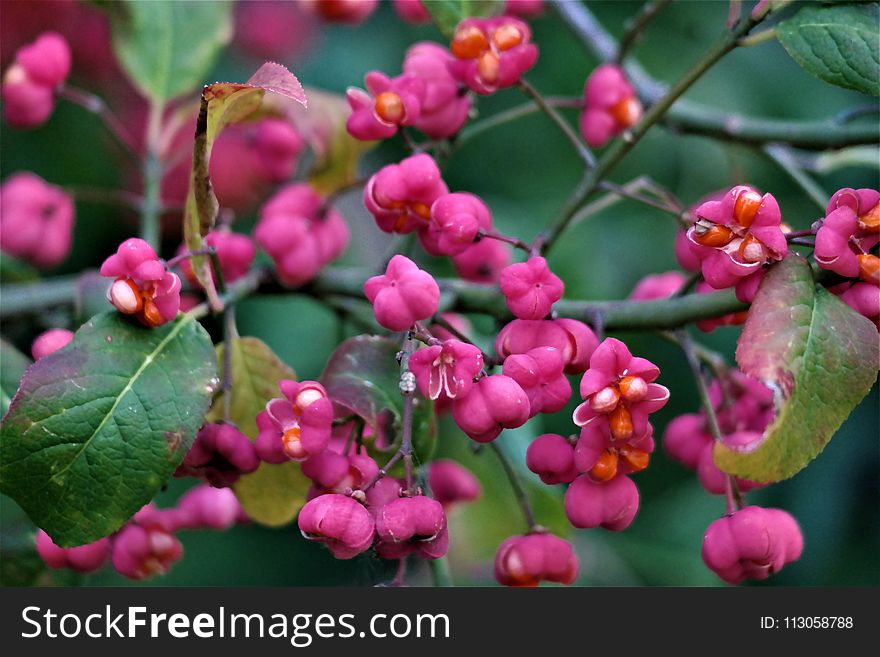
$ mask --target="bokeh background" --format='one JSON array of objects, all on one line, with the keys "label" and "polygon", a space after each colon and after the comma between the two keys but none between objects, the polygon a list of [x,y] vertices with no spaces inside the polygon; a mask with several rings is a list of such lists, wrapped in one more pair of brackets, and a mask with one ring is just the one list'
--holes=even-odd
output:
[{"label": "bokeh background", "polygon": [[[750,502],[787,508],[802,524],[806,546],[803,558],[766,582],[770,585],[877,585],[880,581],[880,539],[878,397],[876,387],[813,464],[790,480],[747,495]],[[724,511],[724,500],[703,492],[694,475],[668,460],[660,448],[647,471],[637,476],[643,505],[632,527],[621,533],[569,530],[582,564],[578,585],[719,585],[699,557],[704,528]],[[483,134],[453,154],[443,173],[451,189],[478,193],[490,206],[500,231],[530,240],[555,215],[580,176],[580,161],[546,116],[534,115]],[[388,2],[360,26],[321,25],[298,12],[294,2],[281,2],[291,29],[279,52],[245,35],[243,20],[263,8],[261,2],[240,2],[235,9],[238,31],[206,81],[247,79],[268,54],[274,55],[308,85],[341,94],[373,69],[397,75],[406,48],[420,40],[444,41],[435,28],[402,23]],[[185,556],[167,576],[148,581],[147,585],[373,585],[391,580],[393,568],[366,555],[349,562],[336,561],[324,549],[301,538],[295,526],[272,530],[250,525],[224,532],[182,532]],[[674,222],[657,210],[622,202],[574,227],[551,255],[551,268],[565,279],[568,297],[588,299],[623,299],[642,276],[677,268],[673,254]],[[713,191],[747,182],[776,195],[785,221],[796,229],[806,228],[821,214],[789,176],[757,149],[677,134],[658,126],[649,133],[611,177],[618,182],[649,174],[688,204]],[[871,99],[817,81],[797,66],[775,41],[730,54],[688,92],[687,97],[726,110],[777,118],[822,118]],[[38,130],[22,133],[0,126],[0,178],[27,169],[58,185],[134,189],[137,174],[95,117],[68,103],[60,103],[50,121]],[[525,529],[506,482],[491,453],[473,454],[467,438],[447,419],[442,420],[437,453],[461,460],[481,476],[484,498],[452,512],[450,562],[455,582],[462,585],[492,585],[492,557],[502,539]],[[71,36],[75,46],[74,83],[107,97],[111,105],[136,126],[140,104],[135,92],[122,81],[106,43],[99,36],[77,46],[76,31],[107,36],[101,13],[73,2],[4,2],[0,3],[2,26],[2,65],[5,70],[15,49],[48,28]],[[239,332],[261,338],[304,379],[317,377],[339,338],[353,330],[307,296],[292,293],[250,299],[239,306]],[[636,57],[654,77],[671,83],[703,54],[724,27],[727,2],[677,2],[662,12],[633,51]],[[528,79],[546,95],[578,96],[596,63],[550,9],[531,21],[541,54]],[[86,577],[40,571],[38,557],[29,549],[33,528],[13,501],[3,496],[0,500],[0,568],[4,584],[132,585],[111,569]],[[123,208],[79,202],[72,256],[49,277],[96,267],[125,238],[137,233],[136,218]],[[631,350],[658,363],[673,399],[655,418],[659,435],[670,418],[699,407],[690,373],[676,348],[651,335],[626,334]],[[343,263],[376,264],[388,243],[363,208],[356,190],[343,198],[340,206],[354,233]],[[75,326],[75,319],[60,309],[5,322],[2,333],[25,352],[37,332],[52,326]],[[548,431],[570,433],[570,407],[556,416],[532,420],[526,427],[501,435],[521,462],[530,438]],[[560,530],[567,527],[561,509],[562,489],[548,488],[529,475],[540,521]],[[829,195],[840,187],[877,187],[877,166],[840,169],[817,178]],[[602,23],[617,36],[641,2],[588,2]],[[368,154],[359,165],[365,174],[406,154],[394,139]],[[724,328],[695,337],[731,358],[739,329]],[[525,100],[515,88],[477,102],[480,118]],[[174,479],[156,501],[168,505],[193,482]],[[179,240],[174,227],[167,231],[164,255],[171,256]],[[250,231],[254,212],[237,217],[235,230]],[[427,571],[416,565],[411,582],[429,583]],[[435,272],[447,272],[445,263],[423,259]],[[475,317],[476,325],[491,330],[492,321]]]}]

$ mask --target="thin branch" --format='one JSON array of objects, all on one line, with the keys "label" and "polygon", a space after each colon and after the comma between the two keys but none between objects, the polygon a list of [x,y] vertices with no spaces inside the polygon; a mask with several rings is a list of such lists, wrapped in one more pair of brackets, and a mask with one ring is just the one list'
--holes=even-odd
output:
[{"label": "thin branch", "polygon": [[546,102],[541,94],[529,83],[525,79],[521,79],[518,86],[530,97],[533,99],[538,106],[559,128],[567,138],[578,155],[583,161],[586,167],[591,168],[596,165],[596,160],[592,152],[568,122],[553,108]]},{"label": "thin branch", "polygon": [[[477,121],[464,128],[454,140],[455,147],[460,148],[481,134],[502,125],[513,122],[521,118],[539,113],[542,109],[537,102],[531,101],[491,115],[487,118]],[[544,101],[545,105],[552,108],[581,108],[583,104],[581,98],[565,97],[545,97]]]},{"label": "thin branch", "polygon": [[501,448],[495,440],[489,443],[490,448],[494,451],[512,487],[517,502],[520,507],[528,527],[529,532],[539,531],[540,529],[526,491],[520,478]]},{"label": "thin branch", "polygon": [[71,85],[65,84],[57,90],[58,97],[80,106],[99,117],[107,129],[129,155],[138,156],[136,144],[123,123],[110,109],[102,98],[90,92]]},{"label": "thin branch", "polygon": [[[703,372],[692,341],[686,330],[680,329],[674,333],[690,367],[707,420],[710,432],[715,441],[721,441],[723,436],[715,410],[709,392],[709,387]],[[733,476],[726,474],[727,502],[727,512],[732,513],[736,506],[742,507],[742,499],[735,480]]]},{"label": "thin branch", "polygon": [[761,150],[769,157],[795,181],[812,201],[824,212],[828,204],[829,196],[815,180],[805,172],[799,164],[797,159],[786,146],[779,144],[767,144]]},{"label": "thin branch", "polygon": [[666,6],[670,4],[671,0],[655,0],[645,3],[636,16],[626,22],[626,30],[621,40],[617,55],[617,61],[623,61],[629,51],[641,36],[645,28],[656,15]]}]

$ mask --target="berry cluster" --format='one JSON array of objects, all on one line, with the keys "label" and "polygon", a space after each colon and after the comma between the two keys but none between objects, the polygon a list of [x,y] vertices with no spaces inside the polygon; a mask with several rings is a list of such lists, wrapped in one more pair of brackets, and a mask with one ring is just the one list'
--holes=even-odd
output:
[{"label": "berry cluster", "polygon": [[247,520],[232,490],[215,488],[208,485],[198,485],[183,495],[175,507],[158,509],[152,503],[145,506],[127,523],[115,533],[90,544],[71,548],[63,548],[56,545],[44,531],[38,530],[35,538],[37,552],[47,566],[58,569],[67,568],[82,573],[94,572],[100,569],[109,561],[118,573],[130,579],[141,580],[164,574],[183,556],[183,546],[176,536],[177,531],[208,529],[223,531]]}]

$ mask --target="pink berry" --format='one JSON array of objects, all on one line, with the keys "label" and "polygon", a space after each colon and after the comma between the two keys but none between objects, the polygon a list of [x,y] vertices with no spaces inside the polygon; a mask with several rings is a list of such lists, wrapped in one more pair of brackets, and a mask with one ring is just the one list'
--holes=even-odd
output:
[{"label": "pink berry", "polygon": [[289,180],[295,172],[298,159],[305,147],[305,142],[303,138],[293,125],[288,121],[272,118],[266,118],[256,123],[253,141],[253,147],[257,155],[256,162],[261,176],[268,181],[278,183]]},{"label": "pink berry", "polygon": [[357,24],[363,22],[375,11],[379,4],[378,0],[304,0],[303,6],[312,11],[324,21],[351,24]]},{"label": "pink berry", "polygon": [[653,428],[649,423],[646,433],[624,440],[617,440],[612,436],[608,420],[600,419],[582,428],[574,452],[574,463],[576,470],[589,476],[594,482],[604,483],[621,476],[639,472],[647,468],[655,446],[653,438]]},{"label": "pink berry", "polygon": [[494,569],[496,579],[501,585],[521,587],[536,587],[542,581],[549,581],[564,584],[572,584],[578,576],[578,560],[570,544],[566,541],[552,534],[542,532],[521,536],[510,537],[503,542],[496,553]]},{"label": "pink berry", "polygon": [[44,32],[32,43],[19,49],[16,54],[16,63],[24,69],[30,79],[37,83],[51,87],[55,87],[63,83],[69,75],[71,66],[71,51],[66,39],[61,35],[55,32]]},{"label": "pink berry", "polygon": [[302,472],[314,482],[315,490],[324,493],[345,493],[346,491],[360,488],[377,475],[379,468],[375,461],[366,454],[353,454],[345,456],[331,449],[328,449],[310,458],[302,464]]},{"label": "pink berry", "polygon": [[358,139],[368,141],[388,138],[394,135],[400,127],[413,125],[419,120],[425,93],[425,82],[421,78],[406,74],[391,79],[378,71],[372,71],[365,76],[365,83],[369,93],[357,88],[351,87],[347,90],[347,99],[352,111],[346,125],[349,134]]},{"label": "pink berry", "polygon": [[482,239],[459,254],[452,257],[453,263],[458,274],[463,280],[476,283],[495,284],[499,283],[501,272],[511,263],[510,248],[498,240],[490,239]]},{"label": "pink berry", "polygon": [[364,286],[365,295],[372,304],[377,322],[384,327],[392,331],[403,331],[408,329],[417,321],[427,319],[437,312],[440,293],[437,283],[429,273],[420,269],[413,261],[401,255],[395,255],[388,264],[385,274],[368,279]]},{"label": "pink berry", "polygon": [[625,440],[646,434],[648,426],[648,416],[664,407],[669,398],[669,390],[654,382],[659,375],[659,368],[645,359],[632,356],[625,344],[615,338],[608,338],[599,345],[590,358],[590,368],[585,372],[580,385],[580,395],[585,401],[576,408],[573,415],[574,424],[582,427],[601,417],[607,417],[614,440]]},{"label": "pink berry", "polygon": [[53,32],[44,32],[32,43],[19,49],[16,55],[14,64],[8,68],[3,77],[2,89],[4,117],[11,126],[21,128],[34,128],[45,122],[51,114],[54,107],[54,90],[65,81],[70,71],[71,63],[71,52],[66,40],[60,34]]},{"label": "pink berry", "polygon": [[576,320],[564,318],[555,320],[527,320],[515,319],[504,327],[499,333],[495,342],[496,353],[503,359],[515,354],[525,353],[534,348],[544,346],[554,347],[562,353],[565,363],[565,374],[581,374],[589,367],[590,358],[598,345],[597,337],[588,326]]},{"label": "pink berry", "polygon": [[366,491],[366,498],[368,511],[375,516],[383,506],[401,497],[401,493],[404,487],[403,481],[387,476],[380,479]]},{"label": "pink berry", "polygon": [[670,297],[684,286],[686,280],[684,275],[676,271],[671,271],[661,274],[649,275],[639,281],[631,293],[628,298],[632,300],[643,301],[666,298]]},{"label": "pink berry", "polygon": [[[404,59],[403,67],[404,73],[422,80],[425,86],[420,115],[413,125],[433,139],[441,139],[453,136],[459,131],[467,119],[471,106],[471,97],[462,91],[458,82],[449,72],[450,65],[456,60],[446,48],[430,42],[420,42],[409,48]],[[420,6],[417,0],[414,4]]]},{"label": "pink berry", "polygon": [[478,377],[483,367],[483,357],[478,347],[451,338],[441,344],[420,349],[411,356],[409,363],[410,370],[414,373],[422,394],[431,399],[436,400],[442,395],[450,399],[454,399],[466,396],[473,385],[473,380]]},{"label": "pink berry", "polygon": [[322,268],[341,255],[347,245],[349,234],[345,221],[339,213],[331,208],[324,208],[324,199],[307,184],[292,184],[281,188],[261,209],[259,221],[254,231],[254,239],[273,259],[280,282],[287,287],[300,287],[314,278]]},{"label": "pink berry", "polygon": [[51,329],[40,334],[34,341],[31,348],[32,355],[35,361],[63,348],[73,340],[74,335],[71,331],[64,329]]},{"label": "pink berry", "polygon": [[137,524],[129,523],[113,538],[111,559],[114,568],[122,575],[131,579],[140,580],[167,573],[171,566],[182,557],[183,549],[177,538],[172,534],[158,527],[145,528]]},{"label": "pink berry", "polygon": [[225,530],[230,528],[239,522],[243,512],[236,496],[230,488],[217,488],[207,484],[201,484],[189,490],[181,497],[174,512],[174,527],[181,529],[206,529]]},{"label": "pink berry", "polygon": [[454,400],[452,408],[452,415],[457,425],[472,439],[478,442],[490,442],[496,438],[504,428],[515,428],[523,425],[529,418],[529,400],[524,390],[510,377],[497,374],[479,379],[466,397]]},{"label": "pink berry", "polygon": [[164,262],[159,260],[155,252],[149,244],[138,238],[130,238],[122,243],[115,254],[108,257],[101,266],[100,272],[102,276],[116,277],[108,292],[108,301],[124,314],[134,314],[145,326],[156,327],[174,319],[179,311],[181,282],[177,275],[167,270]]},{"label": "pink berry", "polygon": [[175,474],[177,476],[190,476],[203,478],[213,486],[220,488],[232,486],[242,475],[256,471],[260,463],[253,444],[248,437],[229,424],[221,424],[207,423],[198,432],[196,439]]},{"label": "pink berry", "polygon": [[491,228],[492,221],[489,210],[481,200],[474,195],[466,193],[454,193],[441,196],[431,206],[429,222],[426,229],[419,231],[420,242],[427,252],[433,255],[443,255],[452,256],[459,255],[472,246],[481,228],[486,229]]},{"label": "pink berry", "polygon": [[280,459],[279,447],[290,460],[303,461],[326,450],[331,438],[333,415],[333,406],[323,386],[316,381],[304,381],[280,380],[279,385],[285,399],[271,399],[257,417],[257,422],[260,432],[255,442],[256,453],[260,459],[271,463],[284,462],[275,459]]},{"label": "pink berry", "polygon": [[788,252],[787,241],[781,227],[781,212],[775,198],[770,194],[761,195],[752,187],[741,185],[731,189],[719,199],[703,202],[694,212],[698,219],[694,227],[690,228],[687,233],[692,252],[701,260],[701,269],[706,282],[716,289],[735,286],[743,277],[756,273],[765,263],[781,260]]},{"label": "pink berry", "polygon": [[38,529],[36,534],[35,543],[37,552],[46,565],[54,569],[68,568],[80,573],[94,572],[104,565],[109,555],[110,547],[110,539],[104,538],[89,544],[70,548],[62,548],[57,546],[44,530]]},{"label": "pink berry", "polygon": [[578,528],[590,528],[601,527],[614,531],[626,529],[632,522],[639,508],[639,496],[638,489],[628,476],[616,477],[604,483],[597,483],[585,475],[581,475],[569,487],[566,493],[564,505],[566,514],[572,525]]},{"label": "pink berry", "polygon": [[543,434],[535,439],[530,445],[526,454],[526,464],[529,469],[540,477],[545,484],[571,483],[579,474],[574,463],[574,449],[570,442],[562,436],[555,434]]},{"label": "pink berry", "polygon": [[459,503],[476,501],[480,496],[482,491],[479,481],[473,473],[462,465],[449,459],[436,459],[429,463],[427,476],[428,484],[432,497],[445,507]]},{"label": "pink berry", "polygon": [[430,21],[430,15],[425,8],[422,0],[394,0],[394,6],[395,10],[402,20],[409,23],[424,23]]},{"label": "pink berry", "polygon": [[880,316],[880,287],[868,283],[860,282],[856,282],[843,291],[840,295],[841,300],[852,308],[857,312],[873,320],[877,323]]},{"label": "pink berry", "polygon": [[615,64],[603,64],[594,70],[586,82],[584,92],[585,108],[580,117],[580,128],[583,138],[591,147],[598,148],[604,146],[612,137],[620,134],[637,123],[642,116],[642,106],[623,69]]},{"label": "pink berry", "polygon": [[20,172],[9,177],[0,186],[0,205],[2,209],[0,216],[0,247],[7,254],[24,260],[40,268],[51,268],[63,262],[67,257],[71,248],[74,219],[74,206],[72,198],[60,188],[47,184],[43,179],[29,172]]},{"label": "pink berry", "polygon": [[374,532],[374,518],[366,508],[350,497],[339,494],[325,494],[307,502],[300,512],[298,518],[298,525],[305,538],[324,543],[334,556],[339,559],[350,559],[368,549],[373,542]]},{"label": "pink berry", "polygon": [[375,217],[378,227],[385,232],[408,233],[418,229],[426,229],[431,218],[430,209],[433,203],[441,196],[448,193],[448,189],[434,160],[425,153],[411,156],[398,163],[385,166],[370,178],[364,190],[364,202],[367,209]]},{"label": "pink berry", "polygon": [[530,18],[535,17],[541,14],[544,8],[544,0],[506,0],[505,5],[505,13],[509,15],[514,15],[526,18]]},{"label": "pink berry", "polygon": [[[880,224],[880,210],[876,209],[880,201],[880,192],[869,189],[856,190],[845,188],[835,193],[829,204],[826,216],[817,232],[814,254],[817,263],[823,268],[850,278],[858,278],[860,271],[858,255],[868,252],[880,239],[876,227]],[[869,218],[873,212],[873,219]]]},{"label": "pink berry", "polygon": [[[208,246],[213,247],[216,251],[224,281],[228,283],[240,279],[248,272],[256,254],[256,249],[252,240],[248,236],[233,232],[229,229],[219,228],[209,232],[205,239]],[[198,282],[194,275],[189,258],[180,262],[180,269],[185,278],[194,286],[198,287]],[[178,248],[178,254],[186,253],[187,249],[184,243]]]},{"label": "pink berry", "polygon": [[421,495],[414,497],[403,497],[385,504],[377,513],[375,524],[378,541],[376,547],[377,554],[384,559],[400,559],[412,554],[429,559],[436,559],[445,555],[448,549],[448,536],[445,511],[438,501]]},{"label": "pink berry", "polygon": [[538,320],[549,314],[553,303],[562,298],[564,291],[564,285],[561,279],[550,271],[544,258],[535,256],[524,263],[510,265],[501,272],[500,281],[501,290],[512,313],[521,319]]},{"label": "pink berry", "polygon": [[747,579],[762,580],[800,558],[803,548],[803,538],[797,522],[787,512],[777,509],[767,509],[755,506],[747,506],[732,514],[714,521],[708,528],[703,540],[702,556],[706,565],[725,581],[731,584],[738,584]]},{"label": "pink berry", "polygon": [[522,354],[512,355],[505,359],[503,367],[503,374],[512,378],[523,388],[529,399],[531,417],[541,413],[554,413],[560,411],[571,397],[571,387],[563,372],[565,363],[563,353],[554,347],[539,347]]},{"label": "pink berry", "polygon": [[701,414],[685,414],[675,418],[668,424],[663,437],[663,446],[669,456],[691,470],[696,470],[705,446],[711,445],[712,439],[706,430],[705,419]]},{"label": "pink berry", "polygon": [[449,65],[450,72],[458,80],[480,95],[489,95],[499,89],[512,86],[518,82],[523,74],[534,66],[538,55],[538,49],[531,41],[531,30],[527,24],[519,19],[503,16],[495,18],[471,18],[461,21],[456,28],[451,44],[451,50],[456,60]]},{"label": "pink berry", "polygon": [[3,78],[1,91],[3,102],[3,114],[4,118],[10,126],[20,129],[30,129],[38,127],[47,121],[54,109],[54,90],[50,87],[34,82],[28,78],[21,67],[15,64],[7,70]]}]

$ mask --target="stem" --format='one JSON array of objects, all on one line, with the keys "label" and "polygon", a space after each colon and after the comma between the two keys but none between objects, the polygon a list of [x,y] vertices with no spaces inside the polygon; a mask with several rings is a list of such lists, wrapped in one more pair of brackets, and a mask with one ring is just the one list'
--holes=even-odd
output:
[{"label": "stem", "polygon": [[[483,133],[497,127],[537,113],[543,110],[536,101],[531,101],[503,111],[471,124],[462,130],[455,139],[455,146],[459,148]],[[581,98],[565,97],[546,97],[543,102],[547,107],[556,108],[582,108],[582,102]]]},{"label": "stem", "polygon": [[102,98],[92,93],[74,86],[66,84],[57,89],[58,97],[73,103],[98,116],[112,136],[122,145],[127,154],[137,157],[137,151],[135,143],[122,122],[110,109]]},{"label": "stem", "polygon": [[[732,289],[705,294],[688,294],[680,297],[647,301],[592,301],[564,299],[553,305],[557,316],[588,320],[597,313],[601,313],[608,331],[673,329],[695,321],[745,310],[749,306],[738,301]],[[78,277],[70,276],[35,282],[6,284],[0,287],[0,318],[41,310],[48,307],[75,303]],[[497,287],[466,282],[459,279],[438,279],[443,294],[441,312],[450,311],[482,313],[494,316],[500,321],[508,321],[512,316]],[[356,313],[362,308],[369,308],[363,296],[363,284],[372,272],[356,268],[328,268],[321,273],[309,288],[302,290],[346,312]],[[266,278],[266,270],[256,270],[228,287],[221,300],[238,300],[243,284],[247,287],[244,296],[253,292]],[[260,280],[255,286],[252,280],[255,276]]]},{"label": "stem", "polygon": [[[253,293],[268,279],[269,271],[263,268],[255,268],[229,286],[225,293],[219,295],[223,305],[234,304]],[[197,320],[206,317],[211,311],[211,307],[207,302],[203,302],[189,311],[187,315]]]},{"label": "stem", "polygon": [[617,195],[623,198],[635,201],[667,213],[679,219],[683,226],[691,224],[683,216],[684,211],[680,206],[674,207],[667,201],[656,200],[646,196],[642,195],[635,191],[631,191],[626,186],[622,186],[608,181],[604,181],[599,184],[599,188]]},{"label": "stem", "polygon": [[795,156],[791,153],[790,149],[780,144],[766,144],[762,150],[788,174],[801,188],[814,203],[824,212],[827,206],[829,197],[819,184],[802,169]]},{"label": "stem", "polygon": [[536,519],[525,489],[520,478],[496,441],[491,441],[489,445],[495,453],[509,480],[517,501],[521,509],[530,533],[540,529]]},{"label": "stem", "polygon": [[481,229],[478,234],[477,239],[479,240],[484,238],[497,240],[524,251],[531,255],[532,253],[532,247],[521,240],[520,239],[504,235],[498,233],[493,231],[487,232]]},{"label": "stem", "polygon": [[714,440],[720,441],[723,435],[710,397],[708,384],[706,380],[698,357],[695,351],[693,342],[688,334],[684,329],[679,329],[674,334],[692,372],[700,400],[706,414],[710,432]]},{"label": "stem", "polygon": [[525,79],[521,79],[518,85],[538,106],[559,128],[570,142],[580,158],[582,159],[586,167],[591,168],[595,166],[596,162],[591,150],[584,143],[568,122],[553,108],[546,102],[541,94],[530,84]]},{"label": "stem", "polygon": [[381,479],[388,475],[389,472],[403,456],[402,450],[398,449],[384,466],[380,468],[374,477],[359,489],[363,492],[366,492],[370,489]]},{"label": "stem", "polygon": [[406,557],[399,559],[398,567],[394,578],[392,582],[392,586],[399,587],[404,586],[404,581],[406,570]]},{"label": "stem", "polygon": [[[446,330],[456,338],[461,341],[479,348],[471,339],[456,328],[438,313],[434,318],[433,322]],[[495,364],[495,359],[481,349],[480,349],[483,360],[484,367],[489,368],[493,367]]]},{"label": "stem", "polygon": [[437,559],[429,560],[429,565],[431,572],[433,582],[435,587],[450,587],[454,586],[452,579],[447,556]]},{"label": "stem", "polygon": [[182,253],[166,261],[166,267],[170,269],[176,266],[184,260],[197,256],[204,255],[208,255],[216,250],[212,247],[204,247],[204,248]]},{"label": "stem", "polygon": [[223,371],[222,389],[223,397],[223,413],[224,421],[229,422],[231,417],[232,391],[233,387],[232,354],[232,342],[237,336],[235,313],[236,307],[236,303],[230,303],[225,308],[223,316],[223,340],[224,348]]},{"label": "stem", "polygon": [[118,206],[135,211],[140,212],[143,202],[143,198],[139,195],[128,191],[86,186],[73,185],[64,187],[65,191],[75,198],[76,201]]},{"label": "stem", "polygon": [[775,28],[770,28],[740,39],[737,45],[740,47],[749,47],[757,45],[776,39],[777,33]]},{"label": "stem", "polygon": [[410,495],[413,491],[412,433],[414,396],[415,388],[415,378],[408,366],[410,357],[415,349],[415,343],[410,331],[404,339],[404,344],[400,356],[400,390],[403,397],[402,430],[402,436],[400,452],[403,456],[406,480],[406,491]]},{"label": "stem", "polygon": [[637,42],[646,26],[671,0],[655,0],[645,4],[637,15],[627,22],[627,26],[626,31],[621,39],[617,55],[617,59],[619,62],[623,60],[633,45]]},{"label": "stem", "polygon": [[161,123],[164,107],[164,103],[153,101],[150,106],[147,124],[146,139],[146,150],[142,166],[144,197],[141,213],[141,237],[158,251],[160,246],[161,233],[160,218],[161,209],[160,190],[162,167],[158,152]]}]

